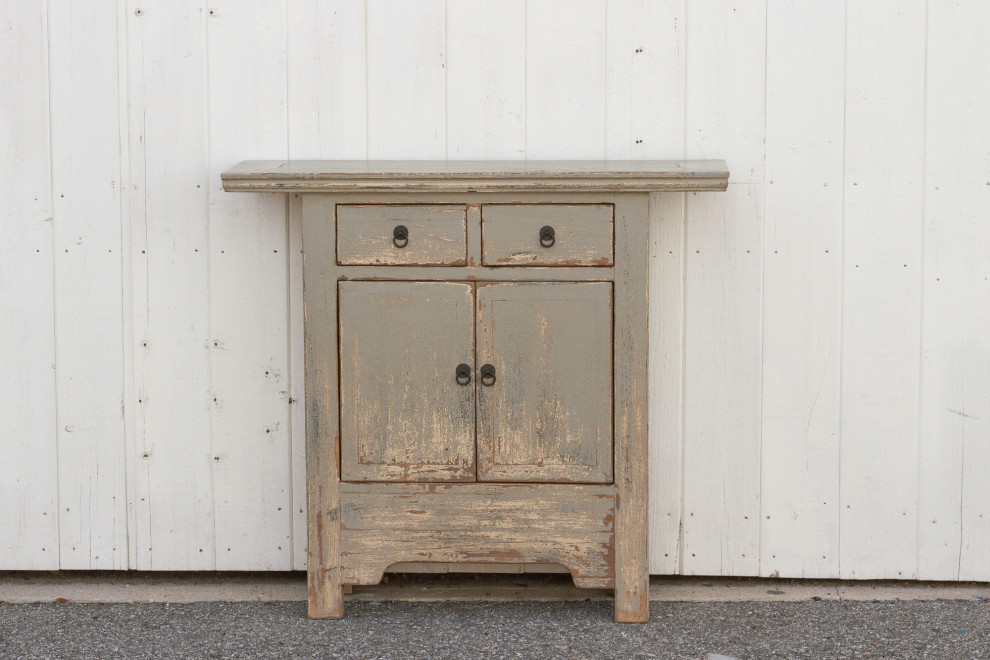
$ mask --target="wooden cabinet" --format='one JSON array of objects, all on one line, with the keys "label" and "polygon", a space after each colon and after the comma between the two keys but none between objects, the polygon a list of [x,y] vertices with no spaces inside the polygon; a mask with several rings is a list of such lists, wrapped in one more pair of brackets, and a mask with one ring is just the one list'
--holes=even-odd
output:
[{"label": "wooden cabinet", "polygon": [[647,527],[647,288],[650,191],[725,190],[728,175],[721,161],[490,163],[246,162],[222,174],[226,191],[290,192],[297,196],[290,208],[303,229],[310,615],[321,619],[343,616],[343,586],[378,583],[389,566],[400,562],[555,563],[569,570],[577,587],[614,588],[616,621],[644,621],[648,618]]}]

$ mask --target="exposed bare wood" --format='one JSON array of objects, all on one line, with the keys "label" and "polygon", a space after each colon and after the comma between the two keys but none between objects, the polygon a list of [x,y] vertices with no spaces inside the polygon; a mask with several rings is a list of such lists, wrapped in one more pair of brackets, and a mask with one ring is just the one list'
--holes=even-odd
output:
[{"label": "exposed bare wood", "polygon": [[472,284],[445,282],[365,282],[345,281],[339,283],[340,339],[341,476],[343,480],[374,481],[473,481],[475,477],[474,418],[475,396],[474,379],[469,371],[462,384],[456,378],[457,365],[474,363],[474,292]]},{"label": "exposed bare wood", "polygon": [[483,264],[493,266],[547,265],[552,266],[612,266],[613,240],[613,206],[608,204],[531,204],[521,205],[489,204],[482,207]]},{"label": "exposed bare wood", "polygon": [[647,342],[648,334],[648,232],[649,195],[616,195],[616,257],[614,351],[614,392],[615,482],[617,489],[615,619],[620,622],[645,622],[648,618],[648,555],[647,538],[648,516]]},{"label": "exposed bare wood", "polygon": [[612,480],[611,282],[572,283],[529,283],[478,284],[478,365],[491,364],[495,371],[495,382],[488,387],[483,378],[478,389],[478,476],[481,481],[566,482],[606,483]]},{"label": "exposed bare wood", "polygon": [[[342,265],[437,265],[462,266],[466,264],[466,214],[464,205],[419,205],[374,204],[370,205],[337,205],[337,260]],[[395,232],[400,228],[405,229],[405,238],[400,239]]]},{"label": "exposed bare wood", "polygon": [[313,618],[339,618],[343,616],[343,594],[340,576],[340,526],[339,467],[338,370],[337,306],[336,282],[333,276],[334,250],[334,225],[325,221],[327,209],[324,198],[304,198],[302,212],[304,241],[310,253],[322,257],[304,259],[305,351],[306,415],[306,462],[308,545],[307,557],[309,616]]},{"label": "exposed bare wood", "polygon": [[342,484],[342,537],[344,548],[341,557],[344,582],[354,584],[376,584],[387,567],[398,562],[442,562],[508,563],[527,562],[558,563],[568,568],[581,586],[607,588],[613,585],[614,565],[612,560],[614,508],[614,486],[453,484],[449,485],[393,484]]}]

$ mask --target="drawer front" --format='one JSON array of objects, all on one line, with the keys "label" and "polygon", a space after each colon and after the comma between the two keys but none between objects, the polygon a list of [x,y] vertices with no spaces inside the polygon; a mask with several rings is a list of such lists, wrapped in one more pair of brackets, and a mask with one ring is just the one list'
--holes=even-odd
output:
[{"label": "drawer front", "polygon": [[391,205],[387,204],[347,205],[337,205],[337,262],[341,265],[435,265],[458,266],[466,265],[466,207],[462,205]]},{"label": "drawer front", "polygon": [[611,266],[613,262],[613,204],[487,204],[482,207],[483,264],[490,266]]}]

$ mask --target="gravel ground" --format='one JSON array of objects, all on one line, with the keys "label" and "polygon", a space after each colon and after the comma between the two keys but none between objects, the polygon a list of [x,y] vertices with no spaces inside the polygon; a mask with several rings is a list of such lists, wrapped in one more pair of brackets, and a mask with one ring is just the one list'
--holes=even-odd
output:
[{"label": "gravel ground", "polygon": [[883,602],[810,601],[783,603],[759,602],[651,603],[651,622],[646,625],[613,624],[610,602],[480,602],[452,603],[348,602],[346,617],[340,621],[308,621],[304,602],[261,603],[119,604],[49,603],[13,605],[0,603],[0,658],[394,658],[398,659],[483,658],[660,658],[704,660],[710,652],[745,660],[780,658],[889,658],[990,659],[990,601],[917,601]]}]

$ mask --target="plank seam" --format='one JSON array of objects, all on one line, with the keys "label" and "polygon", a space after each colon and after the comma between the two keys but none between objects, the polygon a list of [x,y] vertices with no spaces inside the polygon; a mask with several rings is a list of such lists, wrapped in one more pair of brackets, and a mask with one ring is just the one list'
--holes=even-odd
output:
[{"label": "plank seam", "polygon": [[130,184],[130,164],[129,59],[128,55],[129,37],[126,15],[128,6],[126,0],[118,0],[117,6],[118,128],[118,149],[120,161],[120,202],[121,214],[120,251],[121,285],[122,374],[121,411],[123,422],[124,448],[124,471],[126,560],[123,567],[136,570],[136,519],[135,502],[136,492],[135,431],[133,406],[127,404],[128,393],[133,395],[135,379],[135,364],[133,351],[134,327],[132,242],[133,219],[130,206],[132,191]]},{"label": "plank seam", "polygon": [[369,39],[370,31],[368,4],[368,0],[362,0],[364,15],[364,59],[365,65],[364,80],[365,92],[364,96],[365,124],[365,159],[369,158],[370,154],[370,107],[369,84],[370,74],[368,65]]},{"label": "plank seam", "polygon": [[757,552],[756,572],[758,576],[763,574],[763,522],[765,518],[764,499],[764,463],[763,459],[764,428],[763,413],[764,409],[765,377],[764,361],[766,353],[766,299],[765,295],[766,285],[765,259],[767,223],[766,213],[767,181],[767,113],[769,50],[769,7],[765,1],[763,5],[764,17],[763,97],[763,112],[762,169],[763,173],[762,190],[762,218],[760,256],[760,325],[759,329],[760,341],[760,384],[758,408],[759,412],[759,421],[757,425],[760,434],[759,443],[758,505],[757,538]]},{"label": "plank seam", "polygon": [[[676,567],[676,574],[684,574],[685,539],[684,533],[686,482],[686,382],[687,378],[686,343],[688,292],[687,267],[688,251],[688,220],[687,216],[688,192],[682,194],[681,223],[681,292],[680,367],[681,371],[680,388],[680,494]],[[683,0],[684,28],[684,56],[682,60],[683,99],[682,122],[683,149],[681,156],[686,158],[688,151],[688,74],[687,59],[690,35],[689,22],[689,0]]]},{"label": "plank seam", "polygon": [[[216,404],[214,314],[214,296],[212,222],[211,192],[205,196],[206,207],[207,293],[207,334],[209,401],[209,449],[211,508],[211,540],[213,547],[213,569],[216,569],[218,548],[216,527],[217,513],[215,444]],[[209,136],[210,130],[211,103],[210,84],[210,24],[208,11],[203,11],[204,36],[203,51],[204,60],[205,108],[205,120],[204,124],[206,148],[206,171],[209,172],[212,159],[212,141]]]},{"label": "plank seam", "polygon": [[448,6],[445,0],[443,2],[443,37],[442,60],[444,95],[444,109],[443,116],[444,138],[444,153],[445,159],[449,159],[449,133],[448,129],[449,117],[449,95],[448,72],[449,67],[448,54]]},{"label": "plank seam", "polygon": [[[285,214],[285,274],[286,320],[285,324],[286,356],[286,410],[286,441],[288,477],[287,481],[289,533],[287,546],[288,550],[288,569],[293,570],[295,562],[295,519],[296,505],[294,484],[293,453],[294,444],[293,411],[293,392],[292,345],[293,311],[291,290],[292,286],[292,235],[291,203],[292,195],[284,195]],[[291,21],[290,2],[286,1],[284,9],[283,40],[285,51],[285,111],[286,159],[291,158],[291,120],[292,114],[289,108],[290,90],[290,57],[289,36]]]},{"label": "plank seam", "polygon": [[846,190],[848,149],[847,151],[848,75],[849,12],[849,0],[845,0],[843,20],[843,105],[842,132],[843,137],[842,152],[842,183],[841,202],[842,208],[839,231],[840,254],[839,258],[840,280],[838,325],[837,339],[839,356],[838,379],[837,427],[838,439],[838,516],[836,523],[838,538],[836,549],[838,556],[836,562],[837,577],[843,577],[842,557],[843,559],[842,504],[844,499],[843,484],[843,452],[844,440],[842,436],[843,423],[844,381],[845,372],[843,355],[846,276],[845,266],[847,249],[846,234]]},{"label": "plank seam", "polygon": [[523,159],[529,160],[528,147],[528,68],[529,64],[528,51],[528,20],[529,16],[528,7],[528,0],[523,0],[523,73],[522,90],[523,94],[522,117]]},{"label": "plank seam", "polygon": [[55,257],[56,249],[55,231],[54,146],[52,90],[52,66],[50,24],[50,0],[45,4],[45,41],[48,95],[49,185],[50,239],[51,243],[52,293],[52,343],[53,369],[52,378],[54,398],[53,409],[54,413],[55,465],[55,479],[54,510],[55,550],[58,569],[61,569],[61,526],[58,522],[59,514],[61,510],[61,494],[58,486],[60,482],[60,467],[58,446],[59,442],[58,382],[57,335],[56,331],[58,308],[56,300],[57,295]]}]

